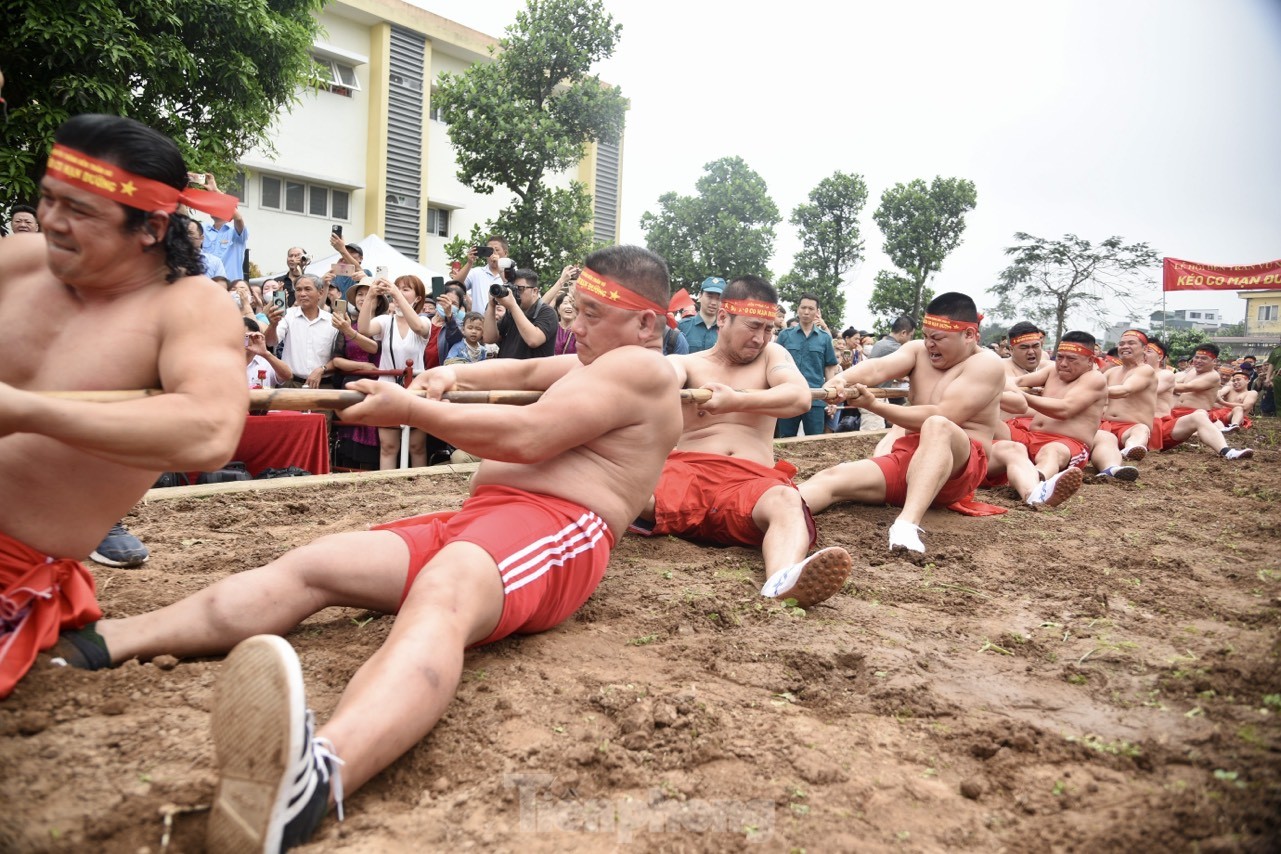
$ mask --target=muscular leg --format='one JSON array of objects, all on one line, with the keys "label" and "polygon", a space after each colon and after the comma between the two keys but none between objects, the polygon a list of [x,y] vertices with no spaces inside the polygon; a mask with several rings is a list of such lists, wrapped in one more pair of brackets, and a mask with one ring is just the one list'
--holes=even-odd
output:
[{"label": "muscular leg", "polygon": [[1177,441],[1183,441],[1195,434],[1200,442],[1210,448],[1217,453],[1227,446],[1227,442],[1222,433],[1210,420],[1206,411],[1198,409],[1177,419],[1171,432],[1171,437]]},{"label": "muscular leg", "polygon": [[1151,437],[1151,430],[1149,425],[1136,424],[1123,435],[1124,443],[1122,450],[1123,455],[1128,459],[1127,452],[1134,448],[1139,447],[1147,448]]},{"label": "muscular leg", "polygon": [[902,512],[896,520],[918,526],[924,515],[946,482],[966,465],[970,452],[969,437],[959,426],[941,415],[930,416],[922,425],[920,445],[910,461],[906,475],[907,489]]},{"label": "muscular leg", "polygon": [[766,576],[770,577],[782,569],[803,559],[809,547],[810,536],[806,523],[800,494],[796,489],[785,486],[776,486],[766,491],[753,507],[752,520],[764,533],[762,547]]},{"label": "muscular leg", "polygon": [[835,503],[842,501],[849,501],[865,504],[884,504],[886,489],[884,476],[879,466],[870,460],[861,460],[854,462],[848,462],[823,470],[799,486],[800,495],[813,513],[821,513]]},{"label": "muscular leg", "polygon": [[1072,454],[1068,447],[1058,442],[1052,442],[1042,448],[1034,461],[1035,467],[1040,479],[1047,480],[1066,468],[1071,460]]},{"label": "muscular leg", "polygon": [[242,639],[258,634],[285,634],[307,617],[327,607],[340,605],[394,613],[407,576],[409,553],[402,538],[386,530],[333,534],[291,551],[266,566],[236,574],[160,610],[128,618],[99,621],[96,631],[103,637],[114,665],[134,657],[146,659],[163,654],[187,657],[225,653]]},{"label": "muscular leg", "polygon": [[1096,432],[1091,454],[1091,462],[1100,473],[1123,463],[1119,446],[1116,436],[1108,431],[1100,430]]},{"label": "muscular leg", "polygon": [[332,741],[344,764],[342,771],[345,791],[352,792],[430,733],[453,697],[461,675],[465,647],[484,639],[500,621],[503,604],[503,590],[498,568],[487,552],[472,543],[456,542],[442,548],[418,576],[385,642],[351,679],[330,720],[316,734]]},{"label": "muscular leg", "polygon": [[1028,459],[1025,446],[1012,441],[998,441],[993,444],[991,458],[992,462],[989,466],[989,474],[995,469],[1003,470],[1011,487],[1018,493],[1021,499],[1026,500],[1040,480],[1036,466]]}]

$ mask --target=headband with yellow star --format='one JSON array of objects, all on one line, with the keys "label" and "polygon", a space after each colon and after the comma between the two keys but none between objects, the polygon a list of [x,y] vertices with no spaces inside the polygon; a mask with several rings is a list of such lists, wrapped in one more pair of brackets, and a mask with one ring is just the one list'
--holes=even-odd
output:
[{"label": "headband with yellow star", "polygon": [[45,170],[49,176],[123,205],[146,211],[174,212],[180,203],[205,212],[219,219],[230,221],[239,202],[234,196],[192,188],[182,190],[166,184],[136,175],[114,164],[103,161],[61,144],[54,144]]}]

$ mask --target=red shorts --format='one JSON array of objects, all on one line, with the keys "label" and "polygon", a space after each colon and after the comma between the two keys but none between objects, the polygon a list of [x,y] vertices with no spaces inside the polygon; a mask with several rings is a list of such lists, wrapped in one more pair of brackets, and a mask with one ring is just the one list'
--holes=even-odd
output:
[{"label": "red shorts", "polygon": [[[1020,439],[1014,439],[1026,447],[1029,458],[1034,464],[1037,456],[1043,448],[1052,443],[1057,442],[1067,447],[1070,453],[1070,458],[1065,468],[1075,467],[1083,469],[1089,460],[1089,449],[1077,439],[1056,434],[1039,431],[1023,431]],[[992,475],[987,475],[980,484],[985,487],[997,487],[1006,485],[1008,481],[1005,472]],[[1018,435],[1012,430],[1012,435]]]},{"label": "red shorts", "polygon": [[[895,441],[889,454],[871,458],[880,468],[886,482],[885,503],[895,506],[902,506],[906,496],[907,486],[906,476],[908,465],[920,443],[920,433],[910,433]],[[932,502],[932,506],[945,506],[970,497],[986,476],[987,464],[987,455],[983,445],[970,438],[970,452],[968,462],[958,474],[947,481]]]},{"label": "red shorts", "polygon": [[438,514],[410,518],[375,526],[371,530],[389,530],[402,538],[410,549],[408,575],[401,599],[402,605],[421,569],[447,544],[466,541],[484,549],[499,567],[504,593],[502,616],[495,630],[477,645],[493,642],[515,633],[527,634],[543,631],[563,622],[589,598],[603,578],[614,541],[604,521],[582,506],[558,497],[488,484],[477,488],[458,512],[443,520]]},{"label": "red shorts", "polygon": [[1173,439],[1171,435],[1175,423],[1179,418],[1197,411],[1193,408],[1187,407],[1174,407],[1168,415],[1154,419],[1152,434],[1149,444],[1150,450],[1168,450],[1182,444],[1182,440],[1177,441]]},{"label": "red shorts", "polygon": [[1034,416],[1029,415],[1008,419],[1006,422],[1010,432],[1010,440],[1026,445],[1031,422]]},{"label": "red shorts", "polygon": [[1112,421],[1106,420],[1101,420],[1099,428],[1102,431],[1112,433],[1116,438],[1120,446],[1124,447],[1125,440],[1123,435],[1133,427],[1138,426],[1137,422]]},{"label": "red shorts", "polygon": [[[655,520],[652,534],[670,534],[728,545],[762,546],[764,534],[752,519],[753,510],[764,493],[777,486],[796,488],[791,478],[798,471],[789,462],[779,460],[772,469],[743,458],[695,452],[673,451],[667,458],[655,492]],[[812,547],[817,541],[816,530],[810,511],[802,504]]]}]

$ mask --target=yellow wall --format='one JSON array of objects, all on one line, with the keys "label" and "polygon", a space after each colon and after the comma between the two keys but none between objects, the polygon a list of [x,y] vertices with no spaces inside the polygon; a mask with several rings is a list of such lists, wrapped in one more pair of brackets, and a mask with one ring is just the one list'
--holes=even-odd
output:
[{"label": "yellow wall", "polygon": [[[1269,291],[1242,291],[1237,294],[1247,302],[1245,318],[1245,335],[1274,334],[1281,334],[1281,290]],[[1274,314],[1278,316],[1271,320],[1260,322],[1258,319],[1259,309],[1265,306],[1275,307]]]}]

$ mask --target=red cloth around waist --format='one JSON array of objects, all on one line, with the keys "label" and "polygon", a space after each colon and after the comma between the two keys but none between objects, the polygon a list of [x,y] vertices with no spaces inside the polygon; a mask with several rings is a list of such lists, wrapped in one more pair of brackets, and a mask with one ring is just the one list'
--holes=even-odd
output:
[{"label": "red cloth around waist", "polygon": [[102,617],[102,613],[96,601],[94,578],[78,560],[51,558],[0,532],[0,699],[6,698],[34,662],[39,652],[56,644],[60,630],[79,628]]}]

